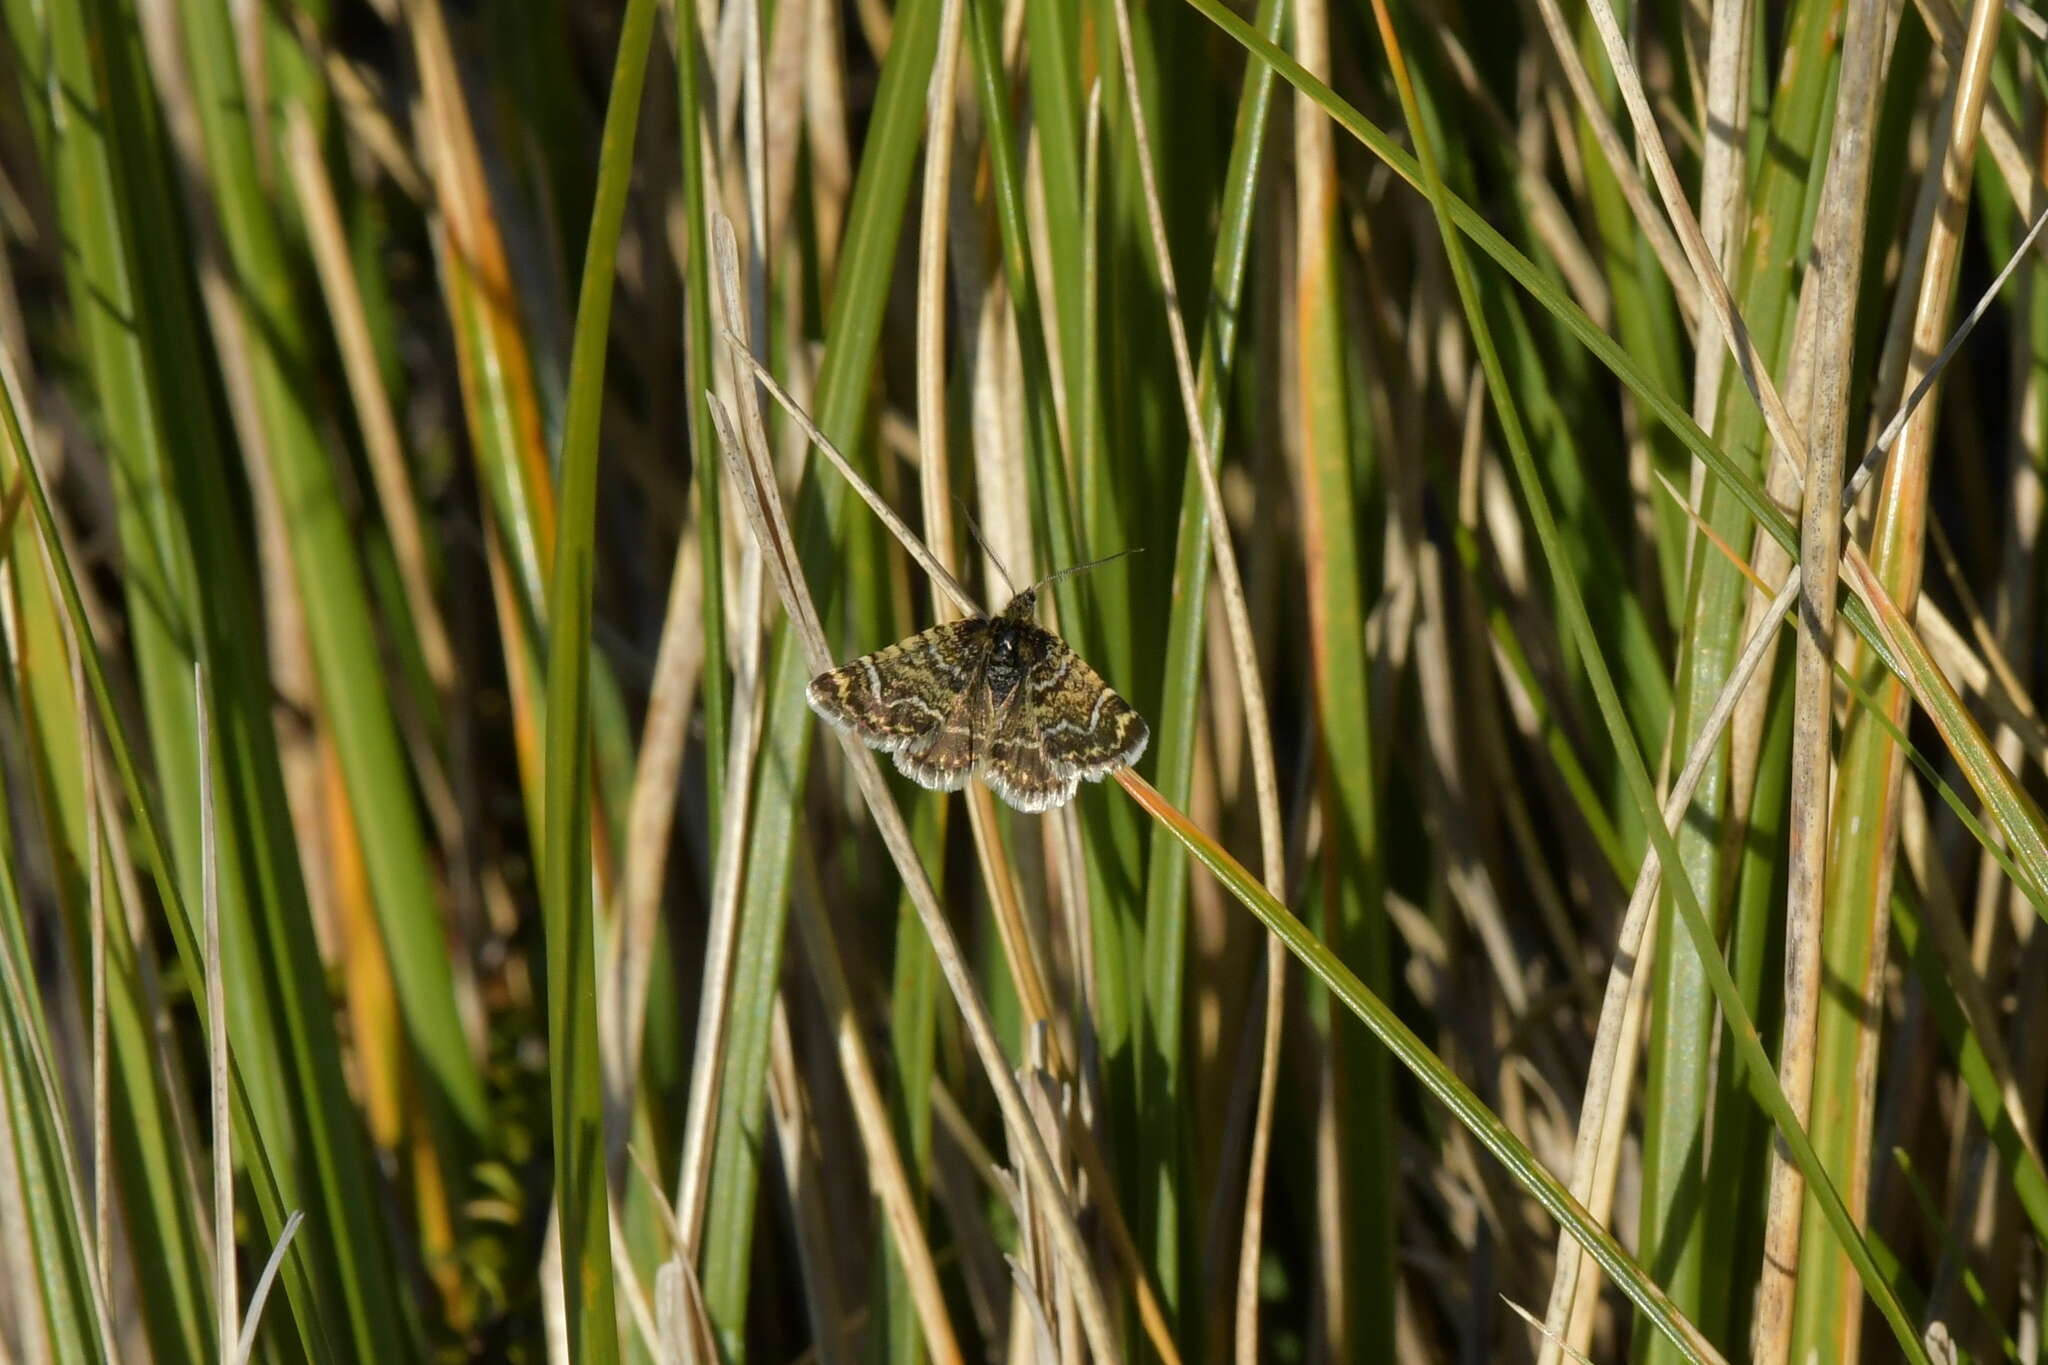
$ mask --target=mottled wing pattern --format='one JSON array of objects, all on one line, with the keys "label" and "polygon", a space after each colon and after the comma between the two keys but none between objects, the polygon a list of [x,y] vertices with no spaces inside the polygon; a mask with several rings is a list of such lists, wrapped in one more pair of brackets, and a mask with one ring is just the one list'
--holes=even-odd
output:
[{"label": "mottled wing pattern", "polygon": [[1032,702],[1028,686],[1018,688],[1008,706],[995,719],[987,753],[979,769],[981,778],[1006,802],[1019,810],[1034,812],[1057,808],[1072,800],[1078,779],[1055,771],[1047,755],[1040,726],[1041,716]]},{"label": "mottled wing pattern", "polygon": [[953,791],[963,788],[975,769],[992,726],[990,693],[985,678],[977,674],[953,701],[939,724],[895,750],[892,758],[900,772],[926,788]]},{"label": "mottled wing pattern", "polygon": [[814,678],[806,691],[809,704],[825,720],[856,735],[873,748],[891,754],[899,771],[927,788],[958,791],[976,773],[1013,808],[1033,812],[1058,808],[1072,799],[1080,780],[1096,780],[1139,759],[1150,737],[1145,721],[1060,639],[1041,630],[1031,642],[1037,658],[1023,681],[998,708],[987,672],[992,623],[984,617],[948,622]]},{"label": "mottled wing pattern", "polygon": [[1144,719],[1103,681],[1093,668],[1054,636],[1052,644],[1027,681],[1028,699],[1034,707],[1045,763],[1057,778],[1099,780],[1116,769],[1138,762],[1150,738]]},{"label": "mottled wing pattern", "polygon": [[824,720],[853,733],[877,750],[900,755],[907,750],[927,753],[979,681],[990,622],[984,618],[970,618],[942,624],[813,678],[806,691],[809,704]]}]

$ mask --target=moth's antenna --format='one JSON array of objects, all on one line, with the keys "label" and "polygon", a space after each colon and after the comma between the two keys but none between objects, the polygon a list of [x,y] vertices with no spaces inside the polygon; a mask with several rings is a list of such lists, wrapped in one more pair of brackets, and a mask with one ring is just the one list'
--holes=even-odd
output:
[{"label": "moth's antenna", "polygon": [[995,567],[1002,578],[1011,596],[1015,596],[1014,581],[1008,573],[1006,568],[984,537],[965,501],[955,494],[955,501],[965,519],[972,538]]},{"label": "moth's antenna", "polygon": [[1035,592],[1060,580],[1142,551],[1142,547],[1131,547],[1101,558],[1089,561],[1055,572],[1033,585],[1032,591]]}]

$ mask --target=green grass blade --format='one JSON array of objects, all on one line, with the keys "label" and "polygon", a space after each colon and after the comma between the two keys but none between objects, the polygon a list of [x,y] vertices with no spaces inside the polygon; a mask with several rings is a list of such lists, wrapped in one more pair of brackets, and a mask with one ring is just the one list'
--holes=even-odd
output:
[{"label": "green grass blade", "polygon": [[[1220,223],[1212,261],[1200,343],[1197,389],[1210,450],[1222,450],[1224,406],[1239,335],[1237,318],[1242,299],[1272,99],[1272,75],[1256,65],[1246,73],[1230,154],[1221,185]],[[1154,714],[1153,759],[1160,787],[1175,804],[1186,804],[1193,779],[1207,620],[1205,607],[1211,570],[1208,514],[1198,472],[1190,465],[1184,473],[1173,562],[1173,606],[1166,625],[1161,702]],[[1158,948],[1149,972],[1161,1017],[1178,1016],[1186,914],[1187,864],[1169,845],[1156,840],[1148,850],[1142,923]],[[1283,11],[1277,0],[1268,0],[1260,6],[1260,31],[1277,35]]]},{"label": "green grass blade", "polygon": [[591,880],[590,638],[596,562],[596,503],[602,399],[616,260],[656,8],[654,0],[634,0],[626,12],[611,83],[577,312],[563,439],[561,512],[551,576],[543,843],[540,864],[546,926],[555,1178],[568,1339],[576,1359],[598,1365],[618,1359],[596,1000],[596,939]]},{"label": "green grass blade", "polygon": [[1686,1359],[1703,1362],[1718,1359],[1711,1346],[1605,1229],[1597,1224],[1528,1149],[1356,974],[1284,906],[1271,898],[1257,879],[1208,836],[1132,774],[1118,778],[1156,822],[1181,843],[1358,1018],[1548,1212],[1572,1231],[1605,1271],[1666,1337],[1686,1349]]},{"label": "green grass blade", "polygon": [[716,354],[711,308],[716,286],[711,273],[706,169],[699,130],[704,118],[704,59],[695,23],[680,23],[676,56],[683,207],[688,215],[688,255],[685,263],[686,359],[691,447],[698,508],[704,615],[704,649],[700,689],[706,771],[707,864],[716,861],[716,833],[721,827],[729,710],[726,630],[722,484],[707,399]]},{"label": "green grass blade", "polygon": [[379,657],[366,583],[305,384],[311,360],[267,189],[260,181],[254,128],[234,55],[237,36],[225,2],[183,6],[198,108],[213,176],[214,204],[232,267],[246,284],[244,323],[267,451],[249,451],[248,459],[268,461],[282,506],[326,721],[331,728],[364,844],[376,852],[368,861],[379,919],[410,1043],[429,1082],[430,1112],[449,1129],[442,1136],[455,1160],[478,1140],[487,1121],[481,1077],[459,1024],[427,842]]},{"label": "green grass blade", "polygon": [[[722,1086],[717,1144],[704,1239],[703,1298],[729,1360],[740,1365],[746,1354],[745,1326],[763,1126],[769,1002],[778,978],[797,818],[811,735],[811,714],[802,697],[810,673],[786,626],[781,626],[765,654],[766,710],[733,981],[734,999],[747,1005],[732,1015]],[[869,148],[855,186],[826,324],[826,348],[817,375],[813,415],[820,429],[846,452],[863,450],[883,315],[916,164],[926,91],[936,49],[939,11],[937,0],[907,0],[894,11],[893,37],[868,129]],[[819,610],[828,616],[844,583],[835,546],[844,489],[837,476],[809,468],[799,494],[793,533],[808,576],[821,587]]]},{"label": "green grass blade", "polygon": [[[1383,831],[1366,620],[1365,571],[1356,488],[1377,456],[1366,412],[1349,381],[1334,132],[1324,124],[1313,140],[1297,131],[1296,249],[1298,477],[1304,490],[1303,545],[1315,709],[1320,745],[1317,774],[1324,833],[1319,892],[1321,937],[1331,952],[1353,965],[1375,998],[1386,995],[1391,977],[1384,899]],[[1383,1052],[1353,1030],[1325,1000],[1322,1039],[1338,1130],[1352,1136],[1325,1177],[1337,1181],[1342,1228],[1335,1253],[1345,1278],[1324,1288],[1345,1300],[1345,1314],[1332,1320],[1341,1355],[1380,1358],[1394,1350],[1394,1228],[1390,1066]],[[1296,99],[1297,119],[1314,116]]]},{"label": "green grass blade", "polygon": [[19,1185],[5,1195],[14,1202],[35,1248],[46,1338],[43,1345],[56,1360],[112,1362],[115,1351],[113,1329],[103,1292],[96,1286],[86,1201],[80,1183],[83,1161],[71,1135],[46,1018],[34,989],[34,961],[15,872],[21,867],[4,819],[0,821],[0,1004],[0,1102],[8,1110],[0,1140],[14,1143],[11,1165]]},{"label": "green grass blade", "polygon": [[[1726,1243],[1743,1208],[1734,1201],[1712,1199],[1702,1183],[1714,1084],[1712,1050],[1716,1005],[1703,965],[1674,923],[1675,906],[1666,894],[1656,955],[1645,1124],[1643,1215],[1645,1255],[1677,1300],[1695,1314],[1705,1314],[1709,1245]],[[1806,2],[1789,15],[1786,37],[1788,79],[1780,83],[1770,106],[1770,137],[1787,155],[1762,158],[1740,275],[1742,315],[1760,355],[1774,363],[1789,345],[1804,238],[1788,231],[1825,163],[1815,152],[1824,134],[1835,63],[1829,38],[1829,5]],[[1683,609],[1672,752],[1690,752],[1741,648],[1748,585],[1739,571],[1699,536],[1692,549],[1693,568]],[[1675,840],[1684,872],[1718,932],[1732,900],[1730,850],[1742,846],[1728,827],[1747,818],[1732,806],[1731,742],[1726,737]],[[1736,366],[1725,369],[1718,430],[1722,448],[1760,482],[1768,441],[1760,412],[1740,391]],[[1712,535],[1739,545],[1753,534],[1748,512],[1725,484],[1713,480],[1704,489],[1700,511]]]},{"label": "green grass blade", "polygon": [[1676,898],[1678,909],[1741,1054],[1751,1086],[1769,1108],[1837,1236],[1855,1264],[1865,1288],[1885,1316],[1908,1360],[1926,1360],[1918,1335],[1877,1266],[1783,1094],[1720,954],[1716,938],[1680,861],[1674,839],[1665,826],[1650,776],[1631,738],[1621,701],[1601,653],[1600,641],[1562,546],[1560,531],[1536,471],[1513,392],[1507,384],[1462,239],[1454,229],[1453,216],[1427,132],[1419,126],[1416,107],[1392,33],[1383,27],[1408,117],[1417,137],[1418,162],[1475,345],[1489,380],[1489,395],[1499,420],[1572,637],[1584,657],[1605,724],[1631,794],[1666,868],[1665,886]]}]

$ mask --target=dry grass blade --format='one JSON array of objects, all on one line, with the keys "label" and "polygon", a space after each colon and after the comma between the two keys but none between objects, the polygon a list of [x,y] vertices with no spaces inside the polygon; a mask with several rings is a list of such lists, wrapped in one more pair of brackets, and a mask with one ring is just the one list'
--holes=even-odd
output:
[{"label": "dry grass blade", "polygon": [[1520,1304],[1502,1295],[1502,1302],[1517,1316],[1521,1318],[1540,1334],[1547,1353],[1553,1352],[1570,1359],[1580,1365],[1593,1365],[1591,1358],[1558,1335],[1549,1326]]},{"label": "dry grass blade", "polygon": [[[764,705],[762,637],[763,549],[749,543],[743,559],[738,610],[733,618],[741,635],[733,654],[734,682],[722,828],[719,839],[705,969],[675,1205],[676,1219],[684,1231],[683,1259],[694,1265],[699,1252],[714,1152],[719,1087],[725,1052],[749,816]],[[730,329],[745,326],[738,304],[736,253],[729,222],[720,216],[715,241],[722,288],[718,299]]]},{"label": "dry grass blade", "polygon": [[[102,1296],[112,1303],[113,1211],[110,1186],[111,1139],[110,1064],[108,1053],[108,945],[96,730],[92,724],[83,662],[74,651],[70,660],[73,706],[81,725],[79,766],[86,819],[85,854],[88,860],[88,902],[91,924],[92,1030],[92,1200],[95,1266]],[[9,493],[0,543],[10,543],[14,519],[25,485],[18,477]]]},{"label": "dry grass blade", "polygon": [[[940,10],[938,47],[928,92],[923,185],[918,238],[916,381],[919,490],[927,544],[905,543],[907,550],[923,564],[926,551],[949,571],[955,562],[954,495],[952,490],[945,383],[945,313],[949,230],[964,0],[946,0]],[[978,863],[1010,970],[1029,1021],[1059,1027],[1040,944],[1025,917],[1016,879],[1002,849],[993,797],[983,786],[971,783],[964,796]],[[934,603],[935,619],[948,620],[958,611],[978,612],[940,579],[954,604]],[[998,307],[997,291],[990,288],[982,307]],[[1052,1041],[1056,1064],[1061,1050],[1056,1034]]]},{"label": "dry grass blade", "polygon": [[609,1226],[609,1236],[618,1296],[627,1309],[625,1316],[631,1323],[643,1349],[653,1358],[659,1345],[659,1332],[646,1294],[633,1267],[634,1263],[624,1230],[624,1220],[617,1202],[617,1188],[615,1183],[610,1192],[611,1204]]},{"label": "dry grass blade", "polygon": [[[518,501],[517,514],[503,527],[520,595],[533,594],[554,549],[556,512],[529,352],[519,317],[519,300],[503,235],[491,200],[477,135],[457,66],[441,0],[403,0],[422,92],[417,113],[422,159],[429,169],[439,211],[437,233],[446,256],[444,285],[451,317],[461,320],[472,305],[479,311],[478,326],[491,345],[490,372],[474,377],[478,386],[489,385],[510,419],[508,489]],[[484,394],[467,394],[473,424],[478,422]],[[525,714],[521,743],[533,744],[531,715]],[[524,675],[515,671],[515,687]]]},{"label": "dry grass blade", "polygon": [[[1849,6],[1834,144],[1815,227],[1814,295],[1818,308],[1815,399],[1802,519],[1801,583],[1791,784],[1785,929],[1784,1008],[1779,1064],[1780,1083],[1801,1123],[1809,1120],[1813,1082],[1813,1028],[1821,983],[1821,924],[1827,876],[1829,817],[1833,785],[1832,734],[1837,577],[1842,527],[1841,458],[1848,431],[1848,396],[1866,200],[1871,172],[1873,129],[1880,74],[1884,4],[1859,0]],[[1790,1310],[1805,1182],[1794,1165],[1774,1146],[1770,1170],[1770,1208],[1751,1347],[1768,1351]]]},{"label": "dry grass blade", "polygon": [[381,372],[341,214],[311,123],[302,105],[293,104],[286,118],[287,162],[306,223],[323,293],[335,325],[336,338],[385,526],[428,676],[444,697],[454,686],[456,667],[448,629],[432,587],[425,536],[390,397]]},{"label": "dry grass blade", "polygon": [[715,1335],[704,1306],[702,1290],[692,1267],[686,1262],[671,1258],[663,1264],[656,1276],[656,1302],[657,1324],[662,1350],[657,1359],[664,1365],[698,1365],[718,1359]]},{"label": "dry grass blade", "polygon": [[[1795,1087],[1788,1092],[1803,1110],[1813,1084],[1814,1057],[1836,1031],[1853,1034],[1851,1070],[1832,1081],[1837,1177],[1855,1196],[1852,1208],[1860,1214],[1866,1188],[1877,1031],[1864,1024],[1885,990],[1881,969],[1866,968],[1861,979],[1846,983],[1856,1004],[1841,1005],[1840,984],[1823,994],[1821,902],[1829,900],[1828,947],[1859,931],[1881,945],[1886,939],[1903,764],[1889,738],[1867,723],[1844,734],[1843,819],[1883,833],[1856,869],[1840,870],[1829,898],[1813,865],[1827,853],[1807,846],[1794,868],[1793,922],[1788,926],[1785,1064]],[[1954,82],[1947,135],[1921,183],[1922,203],[1934,207],[1926,260],[1918,281],[1911,337],[1913,358],[1933,352],[1946,334],[1967,219],[1966,211],[2001,9],[1995,0],[1979,0]],[[1780,1156],[1774,1159],[1765,1240],[1765,1268],[1751,1340],[1752,1356],[1763,1365],[1786,1361],[1805,1330],[1799,1319],[1836,1324],[1822,1332],[1854,1349],[1860,1329],[1858,1309],[1846,1307],[1842,1276],[1815,1276],[1813,1266],[1834,1264],[1801,1247],[1805,1181]],[[1922,569],[1934,432],[1931,403],[1910,416],[1886,473],[1870,540],[1879,572],[1873,574],[1853,555],[1866,598],[1880,582],[1910,611],[1917,598]],[[1821,737],[1807,737],[1808,748],[1824,750],[1830,655],[1819,640],[1801,655],[1808,690],[1819,689]],[[1806,557],[1832,572],[1838,534],[1832,518],[1807,541]],[[1893,680],[1879,692],[1881,714],[1895,726],[1904,721],[1907,689]],[[1825,753],[1801,766],[1816,791],[1824,791]],[[1840,236],[1861,232],[1860,223],[1843,224]],[[1853,283],[1842,309],[1853,316]],[[1832,594],[1832,573],[1821,587]],[[1876,768],[1858,767],[1867,756]]]},{"label": "dry grass blade", "polygon": [[247,1365],[254,1357],[257,1332],[262,1320],[263,1311],[280,1269],[295,1236],[305,1219],[304,1211],[294,1210],[288,1217],[265,1263],[252,1293],[235,1355],[236,1365]]},{"label": "dry grass blade", "polygon": [[[989,1014],[872,754],[856,738],[841,732],[840,741],[874,819],[919,914],[1003,1114],[1006,1127],[1031,1176],[1044,1191],[1060,1189],[1048,1154],[1038,1137],[1003,1055]],[[827,671],[833,663],[784,520],[764,448],[740,446],[721,402],[712,406],[727,461],[789,617],[815,673]],[[1072,1212],[1063,1199],[1050,1206],[1049,1219],[1060,1259],[1070,1277],[1091,1348],[1100,1361],[1113,1362],[1121,1358],[1106,1306]]]},{"label": "dry grass blade", "polygon": [[[1763,411],[1771,437],[1795,471],[1807,468],[1806,441],[1787,411],[1763,357],[1759,355],[1742,320],[1726,280],[1691,209],[1663,141],[1620,24],[1608,0],[1589,0],[1589,8],[1631,118],[1640,154],[1645,159],[1705,301],[1745,383]],[[1610,167],[1625,187],[1636,178],[1632,162],[1620,161]]]},{"label": "dry grass blade", "polygon": [[[1625,1026],[1662,879],[1663,863],[1654,845],[1646,849],[1623,919],[1607,981],[1579,1119],[1571,1180],[1572,1195],[1589,1206],[1611,1196],[1611,1187],[1595,1187],[1602,1172],[1610,1181],[1619,1168],[1607,1153],[1621,1135],[1619,1125],[1610,1121],[1609,1108],[1624,1109],[1616,1092],[1632,1069],[1634,1047],[1624,1048]],[[1747,641],[1664,802],[1662,818],[1675,835],[1717,750],[1718,741],[1762,662],[1776,645],[1778,625],[1798,594],[1797,575],[1792,576],[1773,599],[1761,625]],[[1547,1340],[1561,1340],[1583,1268],[1577,1242],[1561,1233],[1552,1293],[1545,1320]]]},{"label": "dry grass blade", "polygon": [[[917,452],[921,511],[926,531],[924,542],[907,541],[886,504],[872,498],[834,450],[828,455],[922,565],[929,559],[952,573],[955,540],[945,387],[945,315],[948,225],[964,0],[945,0],[940,12],[938,45],[928,93],[923,188],[918,234],[917,321]],[[1041,952],[1027,922],[1014,876],[1001,847],[993,796],[982,784],[970,784],[964,795],[977,858],[1004,951],[1028,1022],[1057,1026]],[[956,611],[978,614],[977,606],[961,601],[946,578],[939,581],[954,601],[933,603],[936,620],[952,619]],[[791,410],[815,443],[823,440],[792,405]]]},{"label": "dry grass blade", "polygon": [[[1612,1127],[1604,1117],[1627,1066],[1621,1043],[1630,990],[1629,978],[1642,960],[1642,947],[1649,911],[1654,905],[1663,872],[1655,846],[1646,849],[1617,941],[1588,1071],[1571,1186],[1574,1196],[1589,1205],[1601,1198],[1594,1185],[1596,1167],[1612,1175],[1618,1167],[1600,1157],[1602,1132]],[[1794,566],[1746,643],[1663,806],[1666,826],[1675,830],[1698,787],[1721,734],[1773,642],[1777,626],[1800,593],[1801,568]],[[1900,432],[2048,225],[2048,212],[2043,212],[1861,460],[1846,488],[1841,507],[1852,508],[1859,493],[1877,475]],[[1556,1332],[1577,1293],[1581,1261],[1561,1237],[1547,1327]]]},{"label": "dry grass blade", "polygon": [[694,1265],[699,1247],[712,1164],[719,1087],[731,1001],[733,956],[737,946],[739,909],[763,703],[761,641],[762,557],[751,545],[743,561],[739,597],[742,609],[732,617],[741,635],[732,657],[734,675],[726,791],[713,878],[704,974],[674,1209],[676,1220],[684,1231],[683,1259]]},{"label": "dry grass blade", "polygon": [[[1709,22],[1706,105],[1701,122],[1706,141],[1701,170],[1701,229],[1714,259],[1728,271],[1738,244],[1747,194],[1747,137],[1751,84],[1751,42],[1755,26],[1751,0],[1715,0]],[[1698,318],[1692,412],[1703,429],[1712,430],[1728,354],[1721,340],[1718,320],[1710,315]],[[1704,470],[1695,469],[1695,480],[1704,478]],[[1547,1340],[1544,1355],[1554,1354]]]},{"label": "dry grass blade", "polygon": [[816,427],[802,407],[746,347],[743,340],[728,328],[725,339],[737,362],[749,368],[751,375],[798,424],[810,441],[925,570],[965,613],[980,614],[981,608],[963,584],[939,560],[919,536],[906,525],[888,504],[852,467],[835,445]]},{"label": "dry grass blade", "polygon": [[945,321],[947,241],[960,44],[964,0],[945,0],[940,13],[938,45],[927,100],[923,190],[919,217],[916,322],[916,395],[921,504],[927,539],[940,560],[951,566],[954,542],[945,388]]},{"label": "dry grass blade", "polygon": [[[927,1350],[938,1365],[961,1365],[963,1354],[949,1317],[935,1261],[881,1085],[866,1043],[821,891],[813,881],[794,897],[798,928],[831,1024],[835,1045],[875,1195],[880,1203],[891,1241],[902,1264]],[[785,1049],[787,1028],[778,1006],[777,1049]],[[808,868],[811,860],[800,856],[799,865]],[[795,1078],[793,1063],[785,1070]]]},{"label": "dry grass blade", "polygon": [[[840,1262],[821,1197],[821,1148],[815,1118],[790,1036],[787,992],[778,990],[770,1005],[770,1052],[767,1080],[769,1109],[781,1162],[804,1293],[802,1297],[819,1365],[849,1365],[842,1330],[845,1312],[839,1274]],[[812,899],[800,891],[797,900]]]},{"label": "dry grass blade", "polygon": [[1235,1285],[1236,1359],[1239,1365],[1250,1365],[1257,1360],[1257,1311],[1265,1218],[1266,1173],[1270,1159],[1278,1090],[1282,1035],[1286,1002],[1285,946],[1269,935],[1266,953],[1258,1083],[1247,1168],[1247,1180]]},{"label": "dry grass blade", "polygon": [[607,1133],[614,1184],[624,1175],[620,1164],[641,1062],[658,919],[691,716],[701,678],[704,651],[702,563],[695,520],[678,542],[634,774],[621,867],[619,906],[601,974],[607,1089]]},{"label": "dry grass blade", "polygon": [[1538,10],[1570,89],[1609,164],[1613,168],[1632,212],[1672,286],[1685,317],[1708,327],[1712,319],[1701,317],[1699,286],[1686,266],[1686,258],[1668,223],[1656,210],[1639,178],[1622,172],[1635,164],[1594,88],[1557,0],[1537,0]]}]

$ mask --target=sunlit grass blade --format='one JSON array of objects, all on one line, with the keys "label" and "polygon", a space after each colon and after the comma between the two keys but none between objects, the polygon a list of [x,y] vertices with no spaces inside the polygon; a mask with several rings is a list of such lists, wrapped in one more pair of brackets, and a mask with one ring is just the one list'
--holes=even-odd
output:
[{"label": "sunlit grass blade", "polygon": [[617,252],[656,9],[654,0],[634,0],[626,13],[610,87],[595,196],[578,304],[562,448],[561,516],[551,572],[544,820],[540,867],[546,920],[555,1176],[568,1337],[577,1359],[599,1365],[618,1358],[596,994],[597,941],[591,873],[590,638],[596,555],[596,499],[603,389]]},{"label": "sunlit grass blade", "polygon": [[[783,626],[764,654],[766,687],[761,766],[747,857],[734,983],[735,998],[747,1005],[734,1016],[724,1072],[702,1277],[705,1304],[730,1360],[745,1357],[745,1318],[755,1227],[768,1023],[766,1007],[779,972],[800,792],[808,759],[812,717],[801,697],[811,672]],[[938,0],[909,0],[894,11],[893,35],[868,132],[871,147],[856,181],[825,328],[826,344],[816,377],[813,408],[819,427],[843,449],[860,450],[872,400],[870,381],[894,262],[893,248],[905,217],[937,34]],[[807,567],[831,564],[844,491],[837,478],[810,474],[800,488],[792,533]],[[822,610],[831,613],[844,579],[838,571],[818,573]]]},{"label": "sunlit grass blade", "polygon": [[310,348],[291,298],[283,248],[258,179],[256,139],[232,54],[235,35],[225,4],[201,3],[183,10],[198,111],[227,260],[220,263],[254,284],[240,326],[261,430],[240,433],[258,444],[246,457],[265,464],[280,503],[327,724],[331,727],[364,843],[377,851],[367,864],[409,1042],[429,1081],[430,1121],[448,1126],[440,1138],[457,1161],[486,1124],[481,1077],[456,1016],[452,980],[423,824],[377,655],[369,598],[329,461],[298,376],[310,365]]},{"label": "sunlit grass blade", "polygon": [[1349,967],[1284,906],[1273,900],[1243,866],[1134,774],[1125,769],[1116,778],[1157,824],[1179,841],[1301,961],[1473,1135],[1551,1215],[1567,1226],[1629,1297],[1691,1361],[1711,1362],[1722,1358],[1605,1229],[1596,1224],[1527,1148]]},{"label": "sunlit grass blade", "polygon": [[1489,379],[1489,392],[1565,615],[1568,635],[1580,649],[1629,792],[1670,875],[1665,879],[1739,1051],[1752,1088],[1765,1104],[1815,1192],[1830,1225],[1854,1263],[1865,1290],[1885,1316],[1906,1356],[1917,1363],[1926,1357],[1916,1331],[1854,1225],[1838,1191],[1829,1183],[1809,1141],[1787,1102],[1720,954],[1713,930],[1683,869],[1673,838],[1665,826],[1646,767],[1629,734],[1618,695],[1568,559],[1563,552],[1558,524],[1534,466],[1518,407],[1506,383],[1463,241],[1453,229],[1453,217],[1427,129],[1420,127],[1414,95],[1407,82],[1406,65],[1383,2],[1374,4],[1406,114],[1416,134],[1417,159],[1474,342]]},{"label": "sunlit grass blade", "polygon": [[[1645,1255],[1680,1302],[1696,1313],[1721,1315],[1708,1290],[1720,1271],[1707,1260],[1708,1247],[1729,1245],[1746,1208],[1738,1201],[1704,1198],[1702,1152],[1708,1146],[1715,1080],[1712,1053],[1716,1004],[1699,957],[1675,923],[1670,896],[1662,907],[1653,992],[1645,1132],[1643,1212]],[[1737,285],[1742,317],[1759,354],[1771,362],[1789,350],[1803,240],[1777,227],[1800,212],[1822,163],[1813,153],[1823,133],[1835,67],[1829,51],[1830,11],[1825,4],[1804,4],[1791,15],[1784,38],[1791,66],[1768,106],[1771,137],[1795,155],[1764,158],[1747,194],[1753,209]],[[1695,543],[1681,621],[1672,739],[1673,752],[1690,752],[1708,709],[1724,685],[1742,643],[1747,586],[1729,562]],[[1702,786],[1676,842],[1684,872],[1718,932],[1726,915],[1740,910],[1753,922],[1755,909],[1736,905],[1739,843],[1728,830],[1751,815],[1736,805],[1739,781],[1732,737]],[[1740,391],[1736,366],[1724,368],[1715,431],[1728,454],[1761,482],[1769,443],[1761,413]],[[1711,532],[1739,544],[1752,536],[1749,514],[1728,486],[1715,479],[1703,488],[1701,511]],[[1752,893],[1769,899],[1769,879]]]}]

